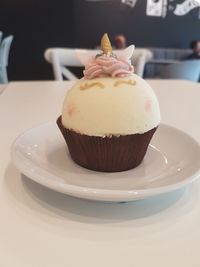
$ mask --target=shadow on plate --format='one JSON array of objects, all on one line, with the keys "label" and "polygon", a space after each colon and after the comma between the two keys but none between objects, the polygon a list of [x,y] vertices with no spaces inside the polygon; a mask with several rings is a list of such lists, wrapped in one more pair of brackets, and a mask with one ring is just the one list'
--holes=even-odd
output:
[{"label": "shadow on plate", "polygon": [[167,209],[179,200],[183,194],[184,190],[179,190],[172,193],[164,194],[159,196],[153,197],[147,199],[130,202],[116,203],[100,202],[80,199],[68,196],[64,194],[56,192],[50,189],[44,187],[38,184],[24,176],[22,176],[23,183],[26,188],[30,193],[32,197],[39,201],[48,206],[51,205],[57,212],[61,211],[76,214],[83,216],[96,218],[109,219],[113,222],[113,220],[121,221],[126,220],[133,220],[146,217],[151,216],[160,212]]},{"label": "shadow on plate", "polygon": [[[142,200],[124,203],[105,203],[80,199],[68,196],[54,191],[36,183],[23,175],[20,176],[18,172],[12,164],[7,169],[5,176],[5,183],[7,188],[15,199],[27,206],[31,209],[35,209],[39,212],[44,213],[44,208],[49,216],[58,216],[63,218],[67,218],[71,220],[88,223],[109,223],[126,221],[131,220],[135,220],[152,216],[170,208],[179,200],[184,196],[184,189],[183,189],[166,194]],[[29,198],[35,201],[34,206],[31,202]]]}]

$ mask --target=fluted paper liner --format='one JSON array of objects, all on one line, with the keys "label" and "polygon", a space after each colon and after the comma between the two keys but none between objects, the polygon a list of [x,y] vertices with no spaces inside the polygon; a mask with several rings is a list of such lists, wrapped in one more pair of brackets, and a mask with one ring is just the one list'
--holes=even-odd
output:
[{"label": "fluted paper liner", "polygon": [[118,137],[117,136],[107,137],[87,136],[89,135],[80,134],[72,130],[68,129],[62,126],[61,115],[57,120],[57,124],[68,146],[69,152],[72,158],[77,164],[81,166],[95,171],[106,172],[119,172],[127,170],[134,168],[140,164],[144,157],[151,139],[157,128],[154,128],[147,132],[143,134],[122,135]]}]

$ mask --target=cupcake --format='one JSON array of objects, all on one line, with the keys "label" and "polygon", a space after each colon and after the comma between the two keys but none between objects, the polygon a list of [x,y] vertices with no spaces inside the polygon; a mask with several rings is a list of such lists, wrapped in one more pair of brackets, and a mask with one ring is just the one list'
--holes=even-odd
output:
[{"label": "cupcake", "polygon": [[61,115],[57,121],[58,126],[67,144],[72,159],[79,165],[88,169],[103,172],[118,172],[128,170],[137,167],[142,161],[146,153],[150,141],[160,122],[160,113],[158,101],[151,87],[140,77],[133,73],[133,68],[129,60],[131,57],[134,49],[133,45],[122,51],[117,51],[113,53],[107,34],[104,34],[101,41],[101,53],[92,58],[88,58],[85,66],[84,77],[78,80],[68,92],[65,98]]}]

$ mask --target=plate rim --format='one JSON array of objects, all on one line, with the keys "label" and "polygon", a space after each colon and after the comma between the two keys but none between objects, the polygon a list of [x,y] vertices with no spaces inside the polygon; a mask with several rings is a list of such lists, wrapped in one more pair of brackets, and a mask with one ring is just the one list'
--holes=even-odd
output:
[{"label": "plate rim", "polygon": [[[55,184],[53,180],[49,183],[43,181],[38,173],[32,173],[23,168],[24,163],[19,163],[15,150],[18,141],[22,138],[28,133],[35,129],[40,127],[44,127],[49,125],[56,126],[55,122],[51,121],[37,125],[24,131],[16,137],[11,146],[11,155],[12,161],[16,168],[23,174],[28,178],[35,182],[52,190],[68,195],[75,197],[80,198],[99,201],[108,201],[115,202],[128,201],[132,201],[142,199],[174,191],[179,189],[192,183],[199,178],[200,174],[200,168],[190,176],[180,181],[173,184],[168,185],[154,188],[129,190],[109,189],[90,188],[88,187],[69,184],[56,183]],[[190,135],[186,132],[175,127],[161,122],[160,126],[167,127],[179,132],[184,135],[191,139],[198,147],[200,152],[200,144]],[[41,170],[52,177],[56,177],[56,175],[51,173],[44,169],[34,164],[34,168],[35,167]],[[28,160],[22,155],[25,161]]]}]

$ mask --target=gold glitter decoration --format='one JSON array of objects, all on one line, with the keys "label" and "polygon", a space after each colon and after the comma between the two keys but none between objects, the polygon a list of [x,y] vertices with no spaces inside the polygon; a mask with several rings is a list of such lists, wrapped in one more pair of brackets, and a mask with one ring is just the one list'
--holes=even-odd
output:
[{"label": "gold glitter decoration", "polygon": [[132,86],[136,85],[136,81],[134,80],[130,80],[132,79],[128,80],[119,80],[114,83],[115,88],[116,87],[120,85],[121,84],[127,84]]},{"label": "gold glitter decoration", "polygon": [[100,88],[104,88],[104,85],[102,83],[98,82],[93,82],[95,83],[89,83],[91,84],[86,83],[80,86],[80,89],[83,90],[88,89],[92,87],[96,86]]},{"label": "gold glitter decoration", "polygon": [[107,33],[106,33],[102,36],[101,43],[101,50],[102,50],[104,54],[111,54],[112,52],[112,47]]}]

